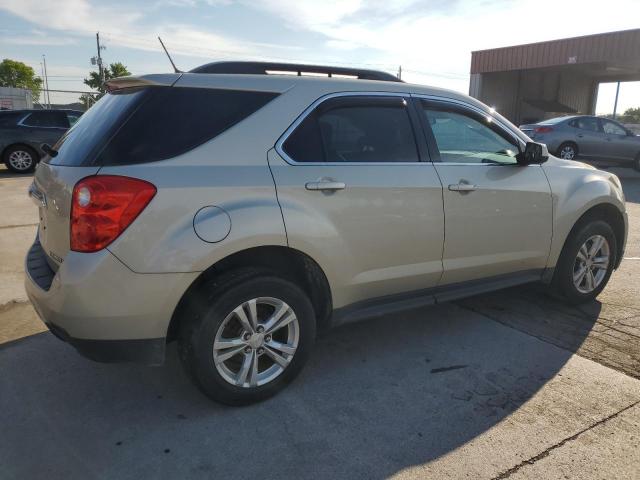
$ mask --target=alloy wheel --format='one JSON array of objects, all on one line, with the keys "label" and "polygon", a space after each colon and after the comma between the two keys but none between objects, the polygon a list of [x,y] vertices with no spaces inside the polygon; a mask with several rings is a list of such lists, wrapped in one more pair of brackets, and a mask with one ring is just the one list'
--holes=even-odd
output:
[{"label": "alloy wheel", "polygon": [[575,148],[569,145],[565,145],[561,150],[560,153],[560,158],[564,159],[573,160],[575,157]]},{"label": "alloy wheel", "polygon": [[574,285],[579,292],[583,294],[588,294],[594,291],[603,281],[606,276],[610,260],[610,249],[609,244],[605,237],[601,235],[593,235],[587,239],[579,249],[574,263],[573,272],[573,279]]},{"label": "alloy wheel", "polygon": [[292,308],[282,300],[270,297],[258,297],[242,303],[226,316],[217,331],[213,347],[213,360],[218,373],[230,384],[244,388],[254,388],[267,384],[282,374],[294,357],[298,345],[300,330],[298,319]]},{"label": "alloy wheel", "polygon": [[31,168],[33,163],[33,159],[30,153],[26,151],[22,150],[18,150],[11,152],[8,159],[11,166],[15,169],[21,171],[25,171]]}]

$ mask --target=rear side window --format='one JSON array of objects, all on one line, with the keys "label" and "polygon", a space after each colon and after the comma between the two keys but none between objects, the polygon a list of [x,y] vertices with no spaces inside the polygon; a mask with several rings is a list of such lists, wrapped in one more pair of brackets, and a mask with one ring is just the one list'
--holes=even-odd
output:
[{"label": "rear side window", "polygon": [[588,117],[583,117],[575,120],[574,126],[580,129],[594,132],[598,132],[599,128],[597,119]]},{"label": "rear side window", "polygon": [[22,122],[22,125],[35,127],[56,128],[68,128],[69,124],[68,120],[64,112],[54,111],[41,111],[37,112],[30,113]]},{"label": "rear side window", "polygon": [[419,162],[416,143],[406,103],[401,97],[363,97],[340,97],[328,100],[317,107],[292,133],[283,144],[283,148],[287,155],[296,162],[363,163],[398,162]]},{"label": "rear side window", "polygon": [[278,95],[273,93],[189,88],[154,88],[148,99],[133,113],[124,127],[120,129],[99,156],[98,163],[102,165],[114,165],[149,162],[171,158],[184,153],[215,137],[239,122],[262,107]]},{"label": "rear side window", "polygon": [[25,116],[25,112],[0,112],[0,127],[14,126],[21,118]]},{"label": "rear side window", "polygon": [[48,160],[51,164],[68,165],[121,165],[159,161],[180,155],[215,137],[255,112],[278,95],[274,93],[170,87],[148,87],[118,90],[105,96],[84,114],[62,139],[57,146],[58,156]]}]

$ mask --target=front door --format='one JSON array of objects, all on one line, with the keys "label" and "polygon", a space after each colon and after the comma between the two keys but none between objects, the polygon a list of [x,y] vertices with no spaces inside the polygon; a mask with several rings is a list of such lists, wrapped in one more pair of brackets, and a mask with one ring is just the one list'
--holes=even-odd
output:
[{"label": "front door", "polygon": [[333,302],[335,308],[362,300],[389,294],[425,289],[437,285],[441,276],[444,227],[441,184],[432,163],[419,154],[415,113],[410,110],[409,99],[398,94],[370,95],[349,93],[332,97],[320,102],[297,122],[269,154],[269,164],[274,177],[290,246],[307,253],[319,263],[327,275],[332,286]]},{"label": "front door", "polygon": [[419,105],[429,141],[433,149],[434,165],[442,181],[445,215],[445,244],[443,258],[444,271],[441,284],[449,284],[516,273],[529,274],[541,273],[547,263],[552,233],[552,199],[549,184],[540,165],[518,166],[515,156],[524,145],[494,118],[476,108],[459,103],[421,99]]}]

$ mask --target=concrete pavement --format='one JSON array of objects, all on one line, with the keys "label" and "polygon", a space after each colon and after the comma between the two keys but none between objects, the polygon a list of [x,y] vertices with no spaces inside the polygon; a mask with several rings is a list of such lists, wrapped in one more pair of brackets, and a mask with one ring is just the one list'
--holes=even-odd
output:
[{"label": "concrete pavement", "polygon": [[22,292],[22,259],[35,233],[36,211],[24,194],[31,178],[4,178],[0,170],[0,197],[16,209],[0,220],[0,296],[0,373],[0,478],[126,479],[131,478],[432,478],[640,478],[640,381],[638,377],[640,357],[640,260],[640,197],[640,174],[621,171],[632,221],[627,257],[598,302],[577,309],[550,299],[536,287],[522,287],[462,301],[337,328],[320,339],[309,366],[284,393],[262,404],[234,410],[211,403],[195,389],[183,375],[172,347],[165,368],[97,364],[84,359],[43,329]]}]

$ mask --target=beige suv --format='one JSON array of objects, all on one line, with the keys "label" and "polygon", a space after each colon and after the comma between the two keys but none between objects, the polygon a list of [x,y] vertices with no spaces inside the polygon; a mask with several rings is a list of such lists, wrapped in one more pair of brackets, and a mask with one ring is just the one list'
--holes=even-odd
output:
[{"label": "beige suv", "polygon": [[198,386],[213,399],[230,404],[246,404],[271,396],[295,377],[308,358],[317,331],[331,324],[427,305],[527,282],[545,282],[571,302],[590,301],[601,291],[622,259],[628,223],[619,178],[584,164],[554,158],[501,116],[471,97],[450,91],[406,84],[383,72],[295,65],[229,62],[204,65],[189,73],[131,77],[109,81],[109,92],[53,147],[38,168],[29,192],[40,211],[39,233],[26,259],[28,296],[51,331],[93,360],[163,363],[167,341],[177,340],[182,362]]}]

